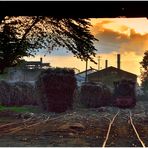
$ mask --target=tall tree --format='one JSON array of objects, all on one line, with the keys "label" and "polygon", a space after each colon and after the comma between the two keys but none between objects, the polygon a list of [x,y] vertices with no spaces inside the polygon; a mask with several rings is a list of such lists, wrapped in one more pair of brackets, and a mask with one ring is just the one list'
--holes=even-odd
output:
[{"label": "tall tree", "polygon": [[145,51],[143,59],[140,63],[142,66],[141,73],[141,77],[142,85],[141,83],[142,87],[142,88],[144,92],[145,96],[148,96],[148,51]]},{"label": "tall tree", "polygon": [[[15,31],[14,27],[7,25],[5,25],[2,32],[0,32],[0,73],[3,73],[6,67],[15,66],[20,62],[22,57],[26,56],[30,56],[31,54],[31,49],[34,50],[32,49],[36,50],[32,47],[32,44],[27,40],[22,41],[21,46],[20,45],[20,41],[22,40],[16,37],[18,35]],[[19,50],[18,48],[19,46]]]},{"label": "tall tree", "polygon": [[[1,24],[1,33],[0,31],[1,36],[0,40],[1,44],[0,45],[1,59],[2,59],[10,62],[0,62],[0,69],[2,73],[5,67],[7,67],[11,66],[18,61],[18,59],[22,58],[24,56],[29,56],[34,55],[34,54],[37,50],[38,49],[47,49],[49,52],[54,49],[58,49],[59,47],[63,47],[72,52],[76,57],[81,59],[82,60],[89,59],[94,62],[95,62],[91,56],[95,56],[95,52],[96,50],[94,46],[93,42],[97,40],[95,38],[90,32],[90,27],[91,25],[89,19],[73,18],[62,18],[43,16],[7,16],[3,21]],[[8,57],[7,59],[4,53],[7,53],[10,57],[14,57],[9,60]],[[5,49],[3,46],[5,43]],[[13,56],[10,56],[10,52]],[[3,39],[8,38],[5,40]]]}]

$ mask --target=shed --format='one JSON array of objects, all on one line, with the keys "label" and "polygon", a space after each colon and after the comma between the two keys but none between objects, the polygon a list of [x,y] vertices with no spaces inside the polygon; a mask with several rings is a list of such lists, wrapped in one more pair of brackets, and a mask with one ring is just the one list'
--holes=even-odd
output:
[{"label": "shed", "polygon": [[113,87],[113,82],[116,81],[124,79],[131,80],[135,82],[137,82],[137,75],[126,71],[120,69],[112,66],[106,68],[93,73],[88,74],[88,81],[93,82],[101,82],[109,86]]}]

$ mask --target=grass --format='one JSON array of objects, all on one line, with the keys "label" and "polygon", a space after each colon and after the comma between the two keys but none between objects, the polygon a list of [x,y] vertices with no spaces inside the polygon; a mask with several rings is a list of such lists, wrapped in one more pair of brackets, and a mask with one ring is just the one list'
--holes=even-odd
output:
[{"label": "grass", "polygon": [[19,113],[32,112],[34,113],[39,112],[39,108],[31,106],[26,106],[18,107],[16,106],[8,107],[0,105],[0,111],[4,111],[8,110],[13,111]]},{"label": "grass", "polygon": [[0,80],[6,80],[8,78],[8,74],[6,73],[4,74],[0,74]]}]

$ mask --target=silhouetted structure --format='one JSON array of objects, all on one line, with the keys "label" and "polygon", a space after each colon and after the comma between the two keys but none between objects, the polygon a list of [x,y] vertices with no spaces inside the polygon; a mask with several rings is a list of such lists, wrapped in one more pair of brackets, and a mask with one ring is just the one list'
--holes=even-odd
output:
[{"label": "silhouetted structure", "polygon": [[137,75],[134,74],[120,69],[118,68],[116,68],[112,66],[108,67],[99,71],[93,72],[95,73],[88,74],[88,81],[93,82],[101,82],[107,85],[111,85],[109,86],[113,87],[113,83],[114,81],[118,81],[124,79],[133,80],[131,81],[137,82]]},{"label": "silhouetted structure", "polygon": [[50,67],[50,63],[44,63],[42,62],[42,58],[40,58],[40,61],[28,61],[24,63],[24,67],[22,68],[32,69],[36,69],[49,68]]}]

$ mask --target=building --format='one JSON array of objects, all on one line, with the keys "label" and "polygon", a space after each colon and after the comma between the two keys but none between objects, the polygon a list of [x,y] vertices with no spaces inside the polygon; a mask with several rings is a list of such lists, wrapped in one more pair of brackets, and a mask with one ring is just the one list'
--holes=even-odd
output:
[{"label": "building", "polygon": [[86,72],[87,74],[88,75],[95,72],[97,70],[95,70],[91,68],[86,71],[83,71],[78,73],[75,75],[77,82],[78,86],[82,84],[81,83],[85,82]]},{"label": "building", "polygon": [[50,67],[50,63],[44,63],[42,62],[42,58],[40,58],[40,61],[27,61],[23,64],[22,68],[31,69],[40,69],[49,68]]},{"label": "building", "polygon": [[15,67],[13,67],[9,68],[8,73],[8,80],[11,81],[36,81],[41,72],[45,70],[46,69],[51,67],[50,64],[51,63],[44,63],[42,62],[42,58],[40,58],[40,61],[26,61],[19,66]]},{"label": "building", "polygon": [[117,68],[112,66],[108,67],[108,63],[106,60],[105,63],[106,61],[105,65],[106,65],[104,69],[88,74],[87,79],[88,81],[95,82],[101,82],[109,86],[113,87],[113,82],[116,81],[124,79],[133,80],[131,81],[137,82],[137,75],[134,74],[126,71],[122,70],[120,66],[120,54],[117,54]]},{"label": "building", "polygon": [[88,81],[95,82],[101,82],[110,86],[113,87],[113,82],[116,81],[124,79],[133,80],[131,81],[137,82],[137,75],[134,74],[120,69],[115,67],[109,66],[111,67],[108,67],[99,71],[92,73],[87,76],[88,77]]}]

